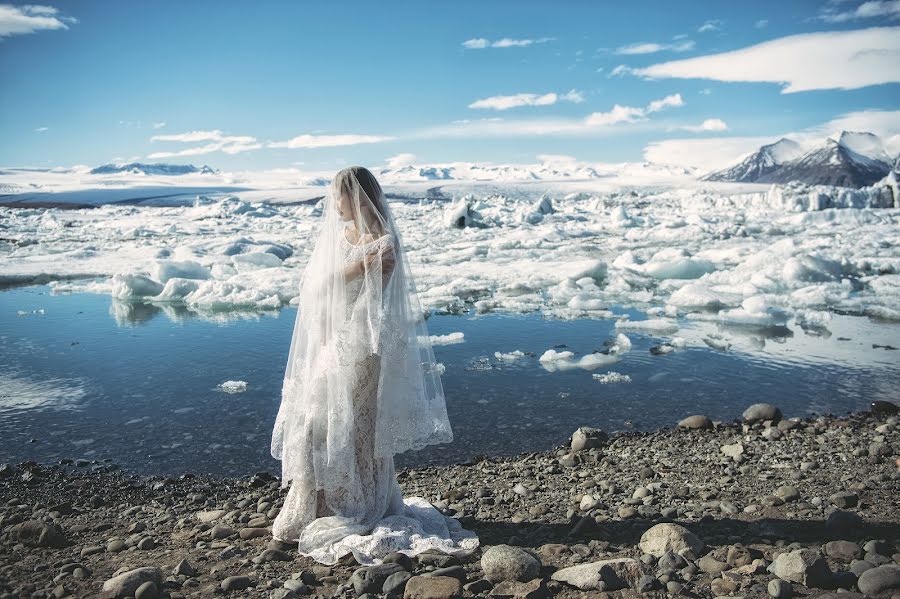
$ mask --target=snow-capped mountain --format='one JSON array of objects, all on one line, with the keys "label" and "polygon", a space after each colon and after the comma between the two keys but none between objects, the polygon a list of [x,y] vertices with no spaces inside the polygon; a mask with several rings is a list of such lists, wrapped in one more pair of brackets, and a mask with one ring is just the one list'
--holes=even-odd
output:
[{"label": "snow-capped mountain", "polygon": [[159,163],[135,163],[119,164],[111,163],[96,167],[90,170],[90,174],[106,174],[125,173],[155,175],[174,175],[197,174],[214,174],[218,172],[217,170],[205,165],[199,168],[193,165],[182,165]]},{"label": "snow-capped mountain", "polygon": [[711,173],[701,179],[710,181],[763,182],[764,178],[780,168],[785,163],[800,157],[803,153],[800,144],[787,138],[782,138],[776,142],[762,146],[755,152],[737,164],[727,169]]},{"label": "snow-capped mountain", "polygon": [[880,138],[872,133],[842,131],[837,139],[829,138],[821,145],[802,155],[793,156],[800,148],[798,143],[785,139],[763,147],[758,151],[735,166],[706,175],[702,180],[771,183],[785,183],[796,181],[816,185],[828,185],[857,188],[871,185],[886,176],[892,169],[891,161]]}]

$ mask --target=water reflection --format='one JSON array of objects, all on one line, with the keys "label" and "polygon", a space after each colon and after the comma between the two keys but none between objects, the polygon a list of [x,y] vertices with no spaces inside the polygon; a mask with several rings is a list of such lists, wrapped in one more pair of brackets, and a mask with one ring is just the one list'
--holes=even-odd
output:
[{"label": "water reflection", "polygon": [[114,319],[118,326],[125,327],[146,323],[158,316],[165,316],[170,322],[181,323],[192,320],[220,323],[243,320],[257,320],[267,317],[278,317],[279,310],[260,311],[256,310],[203,310],[182,304],[174,303],[149,302],[137,300],[121,300],[112,298],[109,308],[109,314]]}]

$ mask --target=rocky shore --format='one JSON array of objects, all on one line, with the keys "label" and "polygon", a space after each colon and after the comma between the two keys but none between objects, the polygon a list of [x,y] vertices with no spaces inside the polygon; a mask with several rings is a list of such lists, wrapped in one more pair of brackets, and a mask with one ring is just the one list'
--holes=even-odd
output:
[{"label": "rocky shore", "polygon": [[113,463],[78,460],[52,464],[0,464],[0,598],[51,597],[136,597],[140,599],[203,597],[403,597],[414,599],[461,597],[802,597],[900,597],[900,481],[898,457],[900,422],[894,405],[878,401],[868,413],[784,420],[776,407],[760,404],[749,407],[740,421],[719,423],[697,414],[666,430],[608,436],[598,429],[580,428],[558,449],[506,458],[488,458],[448,467],[404,470],[397,475],[406,495],[421,495],[480,535],[481,547],[467,559],[432,553],[411,558],[395,553],[378,566],[362,567],[350,557],[333,567],[318,564],[271,538],[270,527],[285,494],[275,477],[266,473],[235,479],[140,477],[121,472]]}]

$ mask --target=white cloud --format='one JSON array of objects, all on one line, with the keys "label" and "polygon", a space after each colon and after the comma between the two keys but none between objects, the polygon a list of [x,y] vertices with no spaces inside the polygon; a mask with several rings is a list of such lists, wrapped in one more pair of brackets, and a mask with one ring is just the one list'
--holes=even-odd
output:
[{"label": "white cloud", "polygon": [[844,11],[838,10],[836,5],[827,6],[822,9],[818,18],[829,23],[839,23],[856,20],[878,17],[885,17],[890,20],[892,20],[900,18],[900,0],[870,0],[863,3],[851,10]]},{"label": "white cloud", "polygon": [[661,99],[652,101],[649,103],[646,109],[647,112],[656,112],[668,107],[679,107],[684,105],[684,100],[680,94],[672,94]]},{"label": "white cloud", "polygon": [[900,150],[900,111],[865,110],[842,114],[828,121],[806,129],[767,136],[692,138],[669,139],[652,142],[644,148],[644,158],[649,161],[680,166],[696,167],[703,172],[707,172],[730,166],[763,145],[772,143],[783,137],[789,137],[808,149],[821,142],[825,137],[834,136],[843,130],[873,132],[884,141],[888,154],[895,157]]},{"label": "white cloud", "polygon": [[716,31],[720,30],[723,23],[723,21],[718,19],[712,19],[704,22],[697,30],[698,32],[703,33],[709,32]]},{"label": "white cloud", "polygon": [[32,33],[42,30],[69,29],[66,23],[77,23],[77,19],[58,15],[58,10],[54,7],[42,5],[29,5],[15,6],[7,4],[0,4],[0,38],[15,35]]},{"label": "white cloud", "polygon": [[784,84],[782,93],[824,89],[855,89],[878,84],[900,82],[900,27],[881,27],[858,30],[826,32],[792,35],[733,51],[652,65],[646,68],[630,69],[631,73],[650,78],[704,79],[734,82],[768,82]]},{"label": "white cloud", "polygon": [[271,142],[267,143],[267,147],[284,148],[289,148],[293,149],[302,148],[310,148],[331,147],[355,145],[370,143],[376,143],[395,139],[394,137],[386,136],[346,134],[338,135],[317,135],[303,134],[285,141]]},{"label": "white cloud", "polygon": [[468,108],[479,109],[483,109],[506,110],[512,108],[524,106],[544,106],[556,104],[558,102],[566,102],[579,103],[584,102],[584,94],[575,90],[571,90],[565,94],[549,93],[544,94],[522,93],[504,96],[494,96],[478,100],[469,105]]},{"label": "white cloud", "polygon": [[693,132],[719,132],[728,130],[728,127],[725,121],[717,118],[705,119],[700,125],[687,125],[679,127],[680,129]]},{"label": "white cloud", "polygon": [[503,38],[493,41],[483,38],[473,38],[462,42],[462,46],[467,49],[482,49],[490,47],[495,48],[526,47],[531,45],[545,43],[556,39],[552,37],[542,37],[534,39],[523,39]]},{"label": "white cloud", "polygon": [[44,132],[48,130],[49,128],[45,126],[43,126],[35,129],[36,132]]},{"label": "white cloud", "polygon": [[416,154],[408,153],[401,153],[385,159],[387,166],[391,168],[398,168],[411,165],[417,160]]},{"label": "white cloud", "polygon": [[499,118],[454,121],[448,125],[429,127],[411,134],[410,138],[477,137],[508,137],[554,135],[572,136],[587,135],[597,135],[617,131],[615,125],[629,124],[634,127],[649,120],[648,116],[665,108],[681,106],[685,103],[680,94],[675,94],[651,102],[645,107],[637,107],[614,105],[609,112],[594,112],[583,118],[553,118],[506,120]]},{"label": "white cloud", "polygon": [[157,129],[162,128],[166,126],[166,122],[162,121],[163,122],[154,122],[152,126],[153,126],[154,129]]},{"label": "white cloud", "polygon": [[609,78],[617,76],[625,75],[633,73],[633,69],[625,65],[618,65],[612,69],[607,77]]},{"label": "white cloud", "polygon": [[663,51],[682,52],[692,50],[695,46],[695,42],[691,40],[684,40],[672,44],[654,43],[640,43],[632,44],[620,47],[615,50],[615,54],[624,55],[638,55],[655,53]]},{"label": "white cloud", "polygon": [[767,27],[769,23],[770,22],[766,19],[760,19],[755,22],[754,27],[758,29],[762,29]]},{"label": "white cloud", "polygon": [[643,118],[645,114],[645,110],[637,107],[623,106],[616,103],[610,111],[606,112],[595,112],[589,115],[586,120],[586,124],[590,126],[605,126],[620,123],[624,123],[635,122]]},{"label": "white cloud", "polygon": [[698,91],[699,95],[710,95],[712,94],[712,90],[709,88],[705,88]]},{"label": "white cloud", "polygon": [[149,154],[147,158],[154,159],[184,156],[190,156],[206,154],[219,151],[229,154],[235,154],[258,149],[262,147],[253,136],[233,136],[225,135],[219,130],[199,130],[178,134],[155,135],[150,138],[151,142],[161,141],[166,142],[194,143],[201,142],[210,142],[204,145],[191,147],[175,151],[160,151]]}]

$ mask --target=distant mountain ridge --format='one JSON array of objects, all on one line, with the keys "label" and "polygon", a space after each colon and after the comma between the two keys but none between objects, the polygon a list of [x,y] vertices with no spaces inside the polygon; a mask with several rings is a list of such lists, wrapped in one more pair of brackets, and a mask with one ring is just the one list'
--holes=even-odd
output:
[{"label": "distant mountain ridge", "polygon": [[147,163],[131,162],[133,163],[121,164],[109,163],[94,168],[89,171],[90,174],[111,174],[127,172],[136,173],[141,173],[149,175],[174,175],[197,174],[214,174],[218,172],[217,170],[205,165],[199,168],[193,165],[183,165],[159,163]]},{"label": "distant mountain ridge", "polygon": [[880,138],[872,133],[842,131],[837,140],[830,138],[809,152],[803,153],[800,144],[786,138],[764,146],[734,166],[707,174],[700,180],[713,181],[772,183],[785,183],[796,181],[816,185],[829,185],[856,188],[871,185],[884,177],[892,170],[894,161],[889,157]]}]

